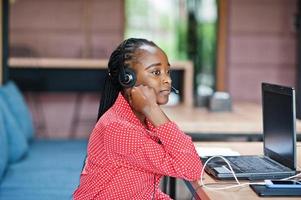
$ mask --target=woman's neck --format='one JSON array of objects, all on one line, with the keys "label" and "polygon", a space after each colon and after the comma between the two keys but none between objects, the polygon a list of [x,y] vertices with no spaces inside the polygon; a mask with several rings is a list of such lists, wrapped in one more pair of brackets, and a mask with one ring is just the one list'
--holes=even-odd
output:
[{"label": "woman's neck", "polygon": [[[146,121],[146,117],[143,113],[139,112],[132,108],[132,110],[135,115],[146,128],[147,126]],[[122,90],[122,94],[126,100],[127,102],[129,98],[127,94],[123,91]]]}]

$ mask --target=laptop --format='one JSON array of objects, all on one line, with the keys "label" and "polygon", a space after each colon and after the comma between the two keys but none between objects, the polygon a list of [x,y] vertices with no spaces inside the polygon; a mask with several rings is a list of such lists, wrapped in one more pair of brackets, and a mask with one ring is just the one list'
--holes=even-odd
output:
[{"label": "laptop", "polygon": [[[230,163],[238,179],[260,180],[261,179],[274,179],[285,178],[296,174],[296,140],[295,121],[296,117],[295,104],[295,92],[293,88],[284,86],[266,83],[262,83],[262,99],[263,121],[263,129],[264,155],[236,156],[224,156]],[[216,158],[210,161],[204,170],[218,179],[233,179],[233,176],[227,164],[222,159]]]}]

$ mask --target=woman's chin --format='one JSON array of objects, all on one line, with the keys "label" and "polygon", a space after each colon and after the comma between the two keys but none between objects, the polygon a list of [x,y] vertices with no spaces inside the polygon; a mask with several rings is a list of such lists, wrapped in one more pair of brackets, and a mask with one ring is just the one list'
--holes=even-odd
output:
[{"label": "woman's chin", "polygon": [[157,99],[158,106],[159,105],[164,105],[168,103],[169,97],[168,96],[164,98],[161,98]]}]

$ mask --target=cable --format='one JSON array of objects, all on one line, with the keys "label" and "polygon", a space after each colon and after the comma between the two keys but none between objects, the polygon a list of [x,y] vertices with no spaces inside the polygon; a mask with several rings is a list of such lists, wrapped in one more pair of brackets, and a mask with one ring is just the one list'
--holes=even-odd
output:
[{"label": "cable", "polygon": [[[234,188],[238,187],[242,187],[255,184],[258,185],[265,185],[265,182],[261,182],[245,183],[241,184],[237,178],[237,175],[236,177],[235,173],[228,160],[222,156],[211,156],[204,164],[201,173],[201,179],[200,177],[201,186],[207,189],[212,190],[222,190]],[[238,185],[234,185],[223,187],[209,187],[205,184],[204,184],[203,180],[203,176],[204,174],[205,168],[209,161],[210,161],[215,158],[220,158],[225,161],[228,166],[229,167],[232,174],[237,184]],[[208,183],[214,185],[222,184],[224,183]]]},{"label": "cable", "polygon": [[[201,171],[201,178],[200,176],[201,187],[203,187],[209,190],[222,190],[234,188],[238,187],[242,187],[252,185],[266,185],[265,182],[259,182],[245,183],[241,184],[237,178],[233,169],[231,166],[231,165],[227,159],[222,156],[212,156],[205,162]],[[203,181],[203,177],[206,165],[207,165],[209,161],[210,161],[215,158],[220,158],[225,161],[229,168],[237,184],[235,185],[228,186],[224,187],[209,187],[206,185],[214,185],[229,184],[230,183],[209,183],[205,184]],[[301,175],[301,173],[298,173],[298,174],[286,178],[280,179],[282,180],[288,180],[294,178],[295,178]],[[300,168],[299,165],[298,168]],[[235,184],[234,182],[233,184]]]},{"label": "cable", "polygon": [[279,180],[287,180],[295,178],[300,176],[301,174],[301,173],[298,173],[298,174],[285,178]]},{"label": "cable", "polygon": [[[266,185],[265,182],[260,182],[244,183],[240,183],[231,165],[227,159],[222,156],[212,156],[205,162],[201,171],[201,178],[200,176],[201,187],[203,187],[210,190],[222,190],[234,188],[238,187],[242,187],[250,185]],[[225,161],[225,162],[229,168],[236,182],[236,185],[234,185],[223,187],[208,187],[207,185],[209,184],[213,185],[230,184],[228,183],[209,183],[205,184],[203,181],[204,171],[205,173],[205,168],[209,161],[210,161],[215,158],[220,158]],[[279,180],[287,180],[301,176],[301,172],[295,175],[285,178]],[[296,166],[300,169],[301,168],[300,166]],[[300,145],[297,145],[297,147],[301,147]],[[235,184],[234,182],[233,184]]]}]

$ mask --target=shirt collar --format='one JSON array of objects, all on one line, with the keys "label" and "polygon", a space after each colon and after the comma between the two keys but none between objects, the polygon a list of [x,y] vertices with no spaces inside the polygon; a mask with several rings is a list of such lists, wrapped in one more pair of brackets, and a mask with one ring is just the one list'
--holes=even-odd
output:
[{"label": "shirt collar", "polygon": [[128,102],[121,93],[119,93],[117,98],[114,104],[113,108],[118,115],[127,120],[131,122],[140,126],[142,125],[142,124],[138,118],[136,116],[133,111]]},{"label": "shirt collar", "polygon": [[[121,93],[119,93],[114,105],[113,108],[117,114],[119,114],[122,118],[126,119],[131,122],[140,126],[143,126],[139,119],[137,117],[134,113],[128,102]],[[155,129],[155,128],[151,122],[146,118],[146,123],[149,130],[154,131]]]}]

